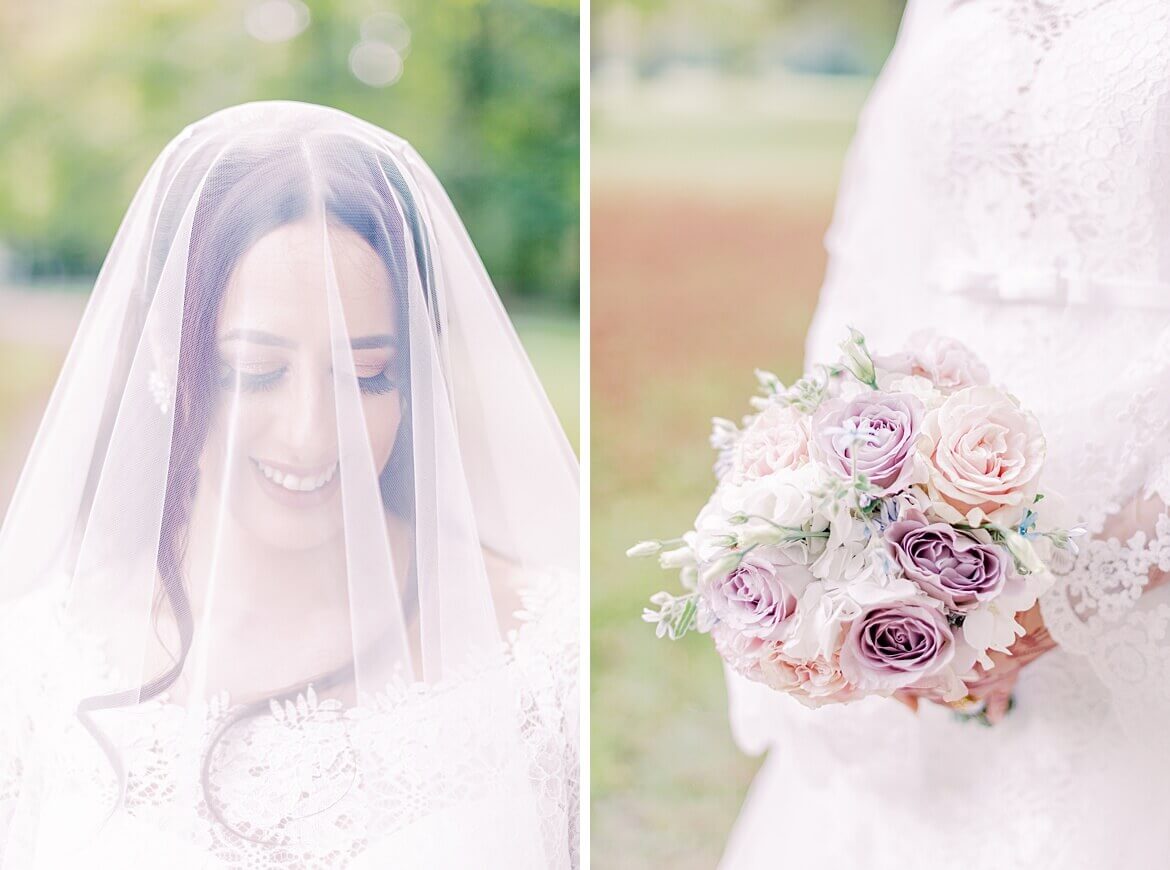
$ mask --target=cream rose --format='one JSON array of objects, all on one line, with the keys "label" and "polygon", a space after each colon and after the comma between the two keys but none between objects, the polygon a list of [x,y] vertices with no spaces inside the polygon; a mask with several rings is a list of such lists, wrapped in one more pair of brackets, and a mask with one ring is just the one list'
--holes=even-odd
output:
[{"label": "cream rose", "polygon": [[960,390],[952,395],[938,408],[927,415],[924,430],[931,443],[929,492],[935,502],[934,509],[945,522],[965,522],[976,526],[988,521],[1011,527],[1018,523],[1036,492],[1046,450],[1045,442],[1037,418],[1022,409],[1014,399],[993,387],[979,386]]}]

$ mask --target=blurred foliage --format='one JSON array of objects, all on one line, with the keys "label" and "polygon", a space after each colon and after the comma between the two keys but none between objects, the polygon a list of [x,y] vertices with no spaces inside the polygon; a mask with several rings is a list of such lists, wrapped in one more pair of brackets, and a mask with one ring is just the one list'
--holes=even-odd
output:
[{"label": "blurred foliage", "polygon": [[[13,267],[33,278],[92,274],[98,268],[133,193],[162,147],[187,124],[228,105],[259,99],[290,99],[328,104],[362,117],[412,141],[445,184],[502,295],[571,308],[578,300],[579,120],[579,4],[574,0],[306,0],[45,0],[0,4],[0,239],[14,257]],[[386,88],[366,85],[351,72],[351,51],[362,38],[362,24],[378,13],[399,15],[411,33],[400,79]],[[264,42],[249,34],[246,23],[261,5],[278,16],[306,10],[309,26],[283,42]]]},{"label": "blurred foliage", "polygon": [[741,31],[745,22],[744,16],[749,16],[759,21],[774,21],[792,17],[814,9],[827,16],[841,16],[876,25],[891,24],[896,29],[907,0],[726,0],[722,3],[713,3],[709,0],[592,0],[591,11],[594,16],[603,15],[616,7],[627,6],[651,15],[684,10],[704,14],[713,21],[723,19]]},{"label": "blurred foliage", "polygon": [[593,38],[591,49],[595,64],[609,57],[615,47],[634,55],[639,72],[650,76],[676,65],[717,67],[723,72],[754,75],[769,67],[780,66],[798,72],[874,75],[892,48],[906,0],[693,0],[592,0]]}]

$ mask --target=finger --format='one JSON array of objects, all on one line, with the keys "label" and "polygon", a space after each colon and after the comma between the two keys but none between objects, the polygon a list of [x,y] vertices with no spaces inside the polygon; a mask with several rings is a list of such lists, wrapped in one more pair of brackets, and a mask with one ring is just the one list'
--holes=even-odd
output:
[{"label": "finger", "polygon": [[918,696],[912,694],[901,692],[897,692],[894,696],[897,700],[903,704],[913,712],[917,713],[919,704],[919,700]]},{"label": "finger", "polygon": [[1011,703],[1011,695],[1010,690],[998,690],[987,697],[986,704],[986,718],[993,725],[998,724],[1003,720],[1007,713]]},{"label": "finger", "polygon": [[998,667],[975,681],[968,684],[968,689],[972,696],[979,698],[987,698],[994,694],[1010,694],[1019,676],[1019,669],[1013,665]]}]

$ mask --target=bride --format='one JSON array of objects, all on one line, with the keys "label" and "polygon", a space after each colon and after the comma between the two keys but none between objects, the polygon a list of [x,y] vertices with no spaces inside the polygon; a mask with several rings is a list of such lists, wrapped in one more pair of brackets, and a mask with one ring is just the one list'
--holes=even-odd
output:
[{"label": "bride", "polygon": [[155,161],[114,240],[0,536],[0,868],[168,866],[179,868],[463,867],[568,868],[577,864],[577,466],[470,240],[440,185],[415,151],[402,140],[332,108],[280,102],[244,105],[218,113],[184,130]]},{"label": "bride", "polygon": [[807,347],[809,360],[830,359],[847,323],[865,332],[872,348],[892,353],[923,327],[954,337],[985,359],[994,377],[1037,414],[1048,438],[1047,487],[1062,495],[1071,521],[1091,533],[1030,620],[1028,636],[985,693],[994,727],[958,720],[944,707],[924,704],[916,711],[887,699],[809,710],[729,673],[732,730],[746,751],[768,752],[726,849],[722,867],[919,868],[1165,868],[1170,857],[1170,752],[1165,729],[1170,717],[1170,551],[1170,363],[1170,7],[1163,0],[910,0],[895,49],[862,116],[828,241],[830,265]]}]

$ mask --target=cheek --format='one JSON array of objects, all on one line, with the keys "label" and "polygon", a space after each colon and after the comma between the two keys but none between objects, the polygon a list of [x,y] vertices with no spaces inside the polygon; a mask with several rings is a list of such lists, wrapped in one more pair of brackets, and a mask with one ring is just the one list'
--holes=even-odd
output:
[{"label": "cheek", "polygon": [[367,432],[372,453],[379,471],[385,467],[398,436],[403,417],[401,395],[395,392],[380,396],[371,397],[367,399],[365,411]]},{"label": "cheek", "polygon": [[222,395],[216,394],[199,464],[201,473],[205,475],[218,476],[222,475],[230,449],[228,438],[232,427],[227,424],[227,403],[222,401]]},{"label": "cheek", "polygon": [[243,397],[235,402],[230,394],[221,393],[215,406],[200,464],[203,471],[210,474],[225,473],[229,461],[238,464],[257,452],[262,452],[266,439],[266,434],[272,427],[274,409],[271,403],[264,401],[264,397]]}]

